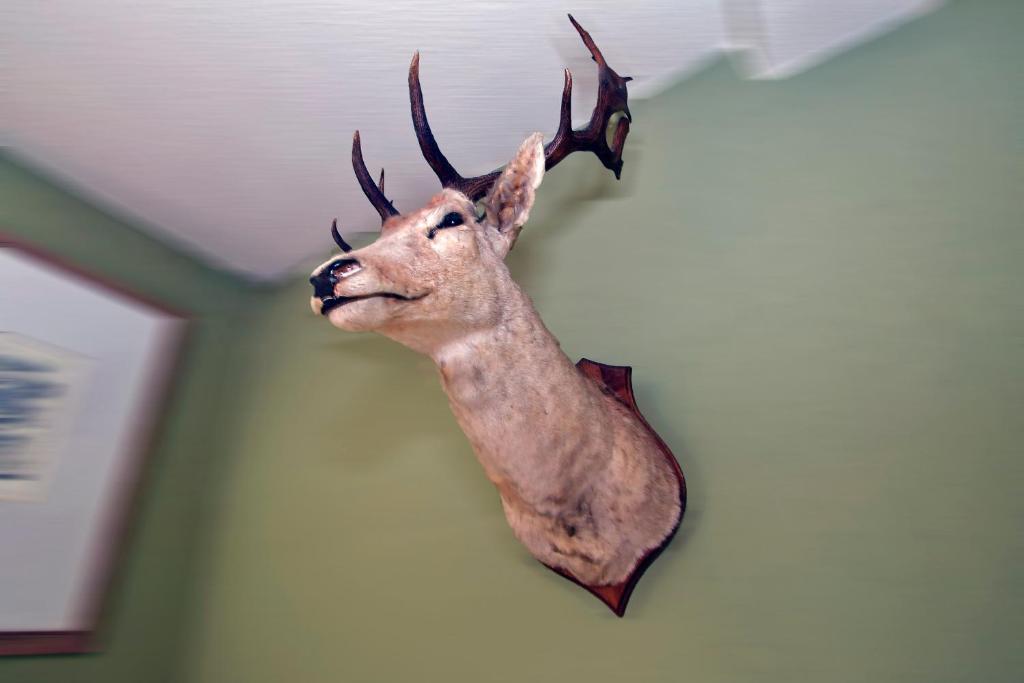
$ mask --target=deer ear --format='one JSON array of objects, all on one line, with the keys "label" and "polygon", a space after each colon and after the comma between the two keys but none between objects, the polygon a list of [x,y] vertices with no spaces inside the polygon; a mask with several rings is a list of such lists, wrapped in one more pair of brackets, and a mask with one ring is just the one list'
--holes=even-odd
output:
[{"label": "deer ear", "polygon": [[545,169],[545,160],[542,133],[533,133],[520,147],[516,155],[505,168],[483,201],[483,207],[485,212],[484,223],[496,229],[507,241],[507,250],[512,247],[522,227],[528,220],[530,210],[534,202],[536,188],[540,185]]}]

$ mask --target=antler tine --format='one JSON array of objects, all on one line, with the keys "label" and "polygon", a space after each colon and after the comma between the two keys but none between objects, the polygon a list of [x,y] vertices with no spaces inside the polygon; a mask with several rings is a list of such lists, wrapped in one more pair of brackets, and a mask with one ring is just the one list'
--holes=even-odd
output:
[{"label": "antler tine", "polygon": [[[601,67],[609,68],[601,52],[587,31],[583,29],[581,25],[577,22],[570,13],[567,16],[580,35],[591,54],[593,60]],[[621,77],[624,83],[634,80],[629,76]]]},{"label": "antler tine", "polygon": [[559,124],[554,137],[545,147],[545,155],[546,169],[550,169],[569,153],[572,151],[569,146],[572,140],[574,132],[572,128],[571,115],[571,100],[573,80],[572,75],[569,69],[564,69],[564,83],[560,109]]},{"label": "antler tine", "polygon": [[399,211],[394,206],[385,196],[383,190],[383,170],[381,178],[381,187],[375,184],[368,171],[362,156],[360,135],[357,130],[353,136],[352,159],[353,169],[363,192],[378,212],[383,222],[389,217],[399,215]]},{"label": "antler tine", "polygon": [[352,247],[342,238],[337,228],[337,218],[332,221],[331,233],[334,240],[341,250],[346,253],[352,251]]},{"label": "antler tine", "polygon": [[571,14],[567,14],[570,21],[581,37],[585,45],[591,53],[592,58],[600,66],[607,66],[603,56],[599,49],[594,42],[590,35],[575,19]]},{"label": "antler tine", "polygon": [[419,53],[417,50],[410,65],[408,81],[410,94],[410,100],[414,129],[423,156],[441,182],[443,187],[456,187],[464,180],[441,152],[434,137],[427,118],[419,76]]}]

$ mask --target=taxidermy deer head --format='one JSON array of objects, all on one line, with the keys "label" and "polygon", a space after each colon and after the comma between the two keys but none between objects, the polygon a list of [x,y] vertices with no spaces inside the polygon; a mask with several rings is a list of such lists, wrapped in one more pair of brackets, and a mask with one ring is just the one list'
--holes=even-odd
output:
[{"label": "taxidermy deer head", "polygon": [[685,506],[685,484],[675,459],[635,408],[627,369],[583,361],[575,367],[543,324],[527,295],[513,280],[504,261],[527,220],[544,173],[573,151],[591,151],[618,177],[630,122],[625,79],[610,68],[587,32],[569,16],[599,68],[600,88],[596,107],[586,128],[571,129],[571,74],[566,69],[559,127],[546,147],[539,132],[527,138],[507,166],[483,176],[467,178],[459,174],[440,151],[427,121],[419,79],[419,55],[414,57],[408,74],[413,122],[422,153],[444,187],[423,208],[401,215],[385,196],[383,171],[375,184],[363,161],[358,131],[353,140],[352,161],[360,186],[383,220],[380,237],[369,246],[353,251],[332,225],[332,234],[343,253],[318,267],[312,275],[312,309],[345,331],[376,331],[434,359],[453,412],[488,476],[497,488],[508,523],[519,540],[541,562],[596,594],[621,616],[638,577],[676,532]]}]

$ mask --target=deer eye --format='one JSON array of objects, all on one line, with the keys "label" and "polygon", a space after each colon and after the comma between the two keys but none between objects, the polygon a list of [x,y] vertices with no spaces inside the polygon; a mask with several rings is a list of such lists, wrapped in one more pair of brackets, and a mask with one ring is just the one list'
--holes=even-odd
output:
[{"label": "deer eye", "polygon": [[462,225],[464,222],[462,215],[457,212],[450,212],[444,216],[440,222],[433,228],[428,231],[427,235],[428,239],[434,239],[437,231],[441,229]]},{"label": "deer eye", "polygon": [[463,224],[463,218],[461,214],[457,212],[451,212],[446,214],[438,225],[437,228],[444,228],[457,226]]}]

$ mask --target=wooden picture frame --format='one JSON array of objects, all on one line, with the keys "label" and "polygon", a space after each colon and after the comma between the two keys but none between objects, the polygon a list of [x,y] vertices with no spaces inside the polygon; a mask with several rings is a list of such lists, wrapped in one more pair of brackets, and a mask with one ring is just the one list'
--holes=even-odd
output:
[{"label": "wooden picture frame", "polygon": [[187,323],[185,315],[124,289],[0,232],[0,655],[28,655],[87,652],[96,649],[96,631],[124,543],[148,445],[183,344]]}]

